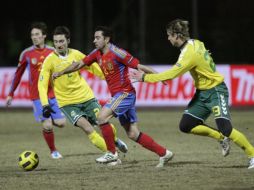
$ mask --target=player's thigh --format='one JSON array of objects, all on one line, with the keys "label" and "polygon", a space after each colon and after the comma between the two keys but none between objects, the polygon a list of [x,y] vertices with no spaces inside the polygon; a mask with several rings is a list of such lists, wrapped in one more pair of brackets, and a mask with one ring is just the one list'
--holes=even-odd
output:
[{"label": "player's thigh", "polygon": [[93,125],[97,125],[98,123],[98,119],[97,119],[99,114],[101,110],[101,106],[96,99],[92,99],[84,103],[82,103],[82,108],[83,114],[88,121]]},{"label": "player's thigh", "polygon": [[228,91],[226,85],[223,83],[217,86],[212,89],[211,90],[210,100],[207,104],[207,106],[212,112],[215,118],[225,118],[229,120],[231,119],[229,110],[228,99]]},{"label": "player's thigh", "polygon": [[128,124],[132,125],[133,123],[137,123],[138,121],[137,115],[135,107],[131,107],[130,109],[123,114],[119,115],[118,118],[120,122],[121,125],[124,126],[128,125]]},{"label": "player's thigh", "polygon": [[74,125],[75,125],[79,118],[83,117],[92,125],[97,125],[97,117],[101,107],[97,100],[93,99],[86,102],[78,104],[74,104],[65,106],[62,107],[61,110],[69,121]]},{"label": "player's thigh", "polygon": [[211,113],[211,112],[204,102],[201,96],[200,91],[197,91],[192,99],[185,110],[184,111],[185,114],[188,114],[204,122],[209,116]]},{"label": "player's thigh", "polygon": [[112,110],[114,115],[114,116],[119,118],[121,124],[124,125],[124,123],[133,123],[137,121],[137,119],[135,107],[136,97],[134,93],[128,93],[124,92],[122,93],[118,93],[114,96],[106,103],[104,107],[106,107]]}]

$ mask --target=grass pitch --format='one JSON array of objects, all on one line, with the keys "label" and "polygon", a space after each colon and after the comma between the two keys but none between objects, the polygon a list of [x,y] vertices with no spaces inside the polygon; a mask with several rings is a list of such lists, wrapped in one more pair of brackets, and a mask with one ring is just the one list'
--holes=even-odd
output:
[{"label": "grass pitch", "polygon": [[[117,126],[118,132],[118,136],[126,142],[129,147],[129,151],[126,155],[120,154],[122,161],[122,165],[112,167],[96,164],[94,159],[101,155],[101,152],[92,145],[85,134],[80,129],[72,127],[69,123],[64,129],[55,128],[55,137],[56,145],[64,158],[60,160],[54,160],[50,158],[49,151],[42,137],[41,128],[34,120],[32,111],[18,111],[0,112],[0,189],[7,190],[17,189],[28,190],[46,190],[50,189],[73,190],[119,190],[151,190],[186,190],[190,189],[201,190],[249,190],[254,189],[254,170],[247,170],[248,160],[243,151],[232,142],[231,151],[229,156],[225,158],[221,155],[221,150],[218,142],[210,138],[184,134],[179,131],[178,124],[183,110],[173,111],[169,110],[139,111],[138,113],[140,130],[147,133],[151,136],[158,142],[174,152],[176,157],[165,167],[161,169],[156,169],[155,166],[158,162],[158,157],[153,153],[146,150],[127,138],[124,131],[118,124],[116,120],[112,121]],[[246,135],[253,145],[254,143],[254,123],[253,110],[248,111],[232,111],[232,118],[234,126]],[[25,150],[32,150],[38,153],[40,159],[40,163],[36,170],[29,172],[25,172],[20,169],[17,162],[18,155]],[[214,122],[211,117],[207,123],[215,127]]]}]

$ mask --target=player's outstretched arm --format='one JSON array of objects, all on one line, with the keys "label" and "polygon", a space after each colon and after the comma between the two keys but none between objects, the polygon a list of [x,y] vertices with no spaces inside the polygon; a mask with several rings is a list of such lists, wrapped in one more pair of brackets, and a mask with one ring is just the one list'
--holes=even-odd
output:
[{"label": "player's outstretched arm", "polygon": [[[151,67],[140,64],[139,63],[137,67],[139,71],[144,72],[142,75],[141,80],[145,81],[144,80],[145,73],[150,74],[154,74],[159,73],[152,68]],[[164,81],[161,82],[165,85],[166,85],[168,84]]]},{"label": "player's outstretched arm", "polygon": [[81,61],[79,62],[74,62],[69,66],[63,70],[59,72],[56,72],[52,74],[52,78],[55,79],[65,74],[71,73],[77,71],[83,67],[84,65],[85,64]]},{"label": "player's outstretched arm", "polygon": [[139,65],[138,63],[137,68],[139,71],[143,71],[145,73],[159,73],[156,71],[152,68],[151,67],[140,64]]}]

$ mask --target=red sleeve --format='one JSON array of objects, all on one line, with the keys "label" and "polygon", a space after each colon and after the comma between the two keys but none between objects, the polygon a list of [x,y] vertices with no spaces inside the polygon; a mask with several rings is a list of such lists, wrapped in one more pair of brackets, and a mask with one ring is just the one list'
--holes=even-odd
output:
[{"label": "red sleeve", "polygon": [[27,65],[27,61],[26,63],[25,59],[24,59],[20,61],[17,68],[15,73],[14,76],[11,86],[10,90],[8,95],[12,97],[13,97],[14,93],[16,89],[19,84],[25,70]]},{"label": "red sleeve", "polygon": [[127,53],[126,56],[122,57],[117,56],[118,61],[119,61],[129,67],[136,69],[138,64],[139,64],[139,60],[138,59],[134,57],[130,54],[126,52]]},{"label": "red sleeve", "polygon": [[93,50],[95,51],[92,51],[89,55],[84,58],[82,59],[84,60],[82,60],[84,64],[89,66],[90,65],[95,62],[97,62],[97,55],[96,57],[97,50]]}]

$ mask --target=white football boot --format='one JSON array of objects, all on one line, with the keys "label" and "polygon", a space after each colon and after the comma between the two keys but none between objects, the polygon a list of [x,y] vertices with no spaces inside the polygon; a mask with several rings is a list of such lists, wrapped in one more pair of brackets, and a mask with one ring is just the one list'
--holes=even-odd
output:
[{"label": "white football boot", "polygon": [[117,138],[117,140],[115,142],[116,147],[122,152],[125,153],[127,153],[128,149],[128,147],[121,139]]},{"label": "white football boot", "polygon": [[249,169],[254,169],[254,157],[252,157],[249,162],[248,170]]},{"label": "white football boot", "polygon": [[54,159],[59,159],[63,158],[61,154],[57,151],[56,150],[52,152],[51,153],[51,157]]},{"label": "white football boot", "polygon": [[96,162],[99,163],[107,164],[111,162],[114,162],[118,160],[118,154],[116,151],[115,154],[114,154],[110,152],[106,152],[104,155],[96,159]]},{"label": "white football boot", "polygon": [[222,149],[222,154],[225,158],[228,154],[229,156],[230,150],[230,139],[228,137],[224,137],[224,138],[221,142],[220,140],[220,144]]},{"label": "white football boot", "polygon": [[173,160],[171,159],[175,156],[174,155],[171,151],[167,150],[166,149],[166,154],[163,156],[159,158],[159,162],[156,167],[159,168],[164,167],[164,166],[168,161]]}]

